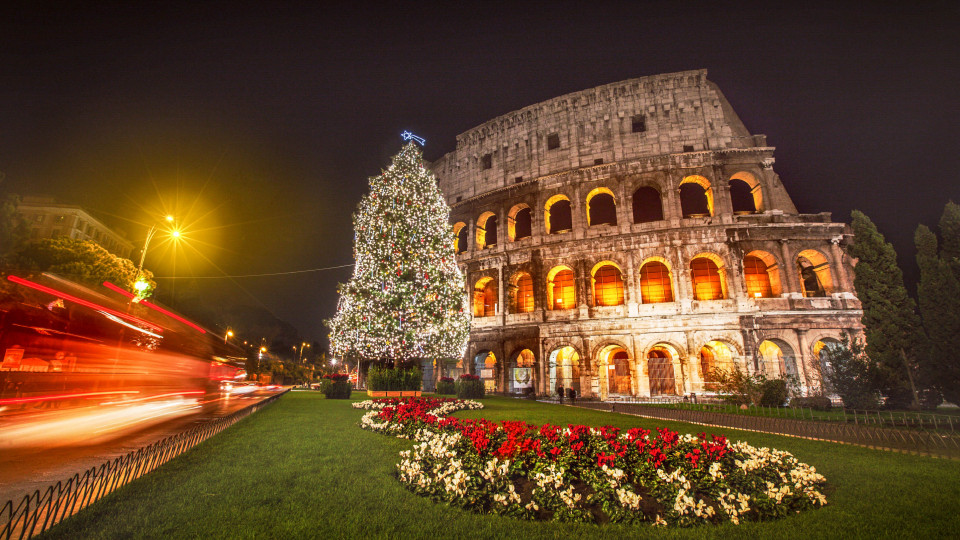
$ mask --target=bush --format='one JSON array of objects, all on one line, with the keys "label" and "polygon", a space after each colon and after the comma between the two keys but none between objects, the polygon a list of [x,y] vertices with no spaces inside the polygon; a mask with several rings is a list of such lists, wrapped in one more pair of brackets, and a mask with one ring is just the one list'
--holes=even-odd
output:
[{"label": "bush", "polygon": [[333,374],[329,375],[324,375],[321,389],[327,399],[350,399],[353,385],[349,382],[349,376],[346,374]]},{"label": "bush", "polygon": [[796,397],[790,400],[790,407],[803,408],[808,408],[823,411],[829,411],[832,407],[832,402],[828,397],[822,396],[813,396],[809,397]]},{"label": "bush", "polygon": [[436,393],[444,395],[451,395],[456,393],[454,379],[449,377],[441,377],[436,386]]},{"label": "bush", "polygon": [[479,376],[468,374],[464,374],[459,377],[455,384],[456,395],[460,399],[479,399],[484,397],[484,385]]},{"label": "bush", "polygon": [[416,367],[408,368],[390,368],[385,366],[371,365],[368,372],[367,379],[367,385],[368,389],[376,391],[410,391],[421,390],[422,384],[422,377],[420,369]]},{"label": "bush", "polygon": [[764,380],[761,384],[761,390],[760,405],[768,407],[782,407],[786,402],[788,394],[787,385],[784,379],[779,378],[777,379],[770,379]]}]

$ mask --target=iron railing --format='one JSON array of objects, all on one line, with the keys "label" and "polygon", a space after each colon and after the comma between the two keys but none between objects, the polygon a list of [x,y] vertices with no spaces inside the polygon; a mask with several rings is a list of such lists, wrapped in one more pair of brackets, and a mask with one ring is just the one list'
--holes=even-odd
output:
[{"label": "iron railing", "polygon": [[128,483],[150,472],[278,399],[284,391],[217,420],[199,425],[186,431],[176,434],[75,475],[68,480],[58,482],[41,491],[37,490],[27,495],[15,507],[13,500],[7,501],[0,509],[0,540],[28,539],[45,531]]},{"label": "iron railing", "polygon": [[576,405],[587,408],[630,414],[646,417],[737,429],[845,443],[901,452],[923,454],[960,460],[960,434],[948,430],[902,429],[878,426],[873,420],[875,413],[866,417],[847,415],[852,421],[823,421],[785,417],[748,415],[689,408],[671,408],[637,403],[577,401]]}]

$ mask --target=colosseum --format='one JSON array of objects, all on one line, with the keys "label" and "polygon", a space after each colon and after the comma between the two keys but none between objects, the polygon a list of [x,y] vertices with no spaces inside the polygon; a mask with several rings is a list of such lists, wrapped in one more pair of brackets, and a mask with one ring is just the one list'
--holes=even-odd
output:
[{"label": "colosseum", "polygon": [[710,394],[716,390],[715,369],[795,376],[802,394],[821,391],[821,366],[844,332],[860,329],[861,305],[853,293],[852,262],[841,247],[852,237],[848,225],[832,221],[829,213],[799,214],[774,167],[774,150],[763,135],[752,135],[704,69],[632,79],[565,95],[500,116],[457,136],[456,149],[430,164],[452,209],[456,247],[474,317],[466,358],[441,370],[448,376],[468,371],[482,376],[489,391],[551,395],[559,387],[575,389],[580,396],[606,400]]}]

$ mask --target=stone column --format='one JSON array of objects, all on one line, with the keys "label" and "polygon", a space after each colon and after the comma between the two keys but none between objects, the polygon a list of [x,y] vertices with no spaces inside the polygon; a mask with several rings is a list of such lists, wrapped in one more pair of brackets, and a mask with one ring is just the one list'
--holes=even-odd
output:
[{"label": "stone column", "polygon": [[844,254],[839,245],[841,238],[839,237],[831,239],[831,250],[836,270],[836,274],[838,279],[839,291],[833,291],[836,292],[852,292],[853,287],[852,287],[843,262]]},{"label": "stone column", "polygon": [[791,259],[788,243],[786,240],[779,240],[780,246],[782,262],[781,267],[782,271],[781,283],[782,289],[784,293],[799,293],[801,290],[795,262]]}]

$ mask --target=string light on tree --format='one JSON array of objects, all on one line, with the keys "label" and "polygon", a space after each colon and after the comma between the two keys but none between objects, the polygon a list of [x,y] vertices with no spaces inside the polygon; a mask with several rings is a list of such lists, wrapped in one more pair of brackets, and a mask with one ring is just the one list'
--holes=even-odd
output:
[{"label": "string light on tree", "polygon": [[449,222],[450,209],[439,191],[435,177],[424,166],[421,152],[414,142],[423,143],[423,139],[405,131],[402,138],[409,141],[394,158],[390,167],[379,176],[370,178],[370,192],[361,201],[354,217],[355,234],[354,273],[350,281],[340,286],[340,298],[336,316],[328,321],[332,354],[342,358],[349,354],[366,361],[409,362],[427,358],[459,358],[464,353],[469,335],[470,314],[464,309],[464,278],[456,263],[452,228]]}]

